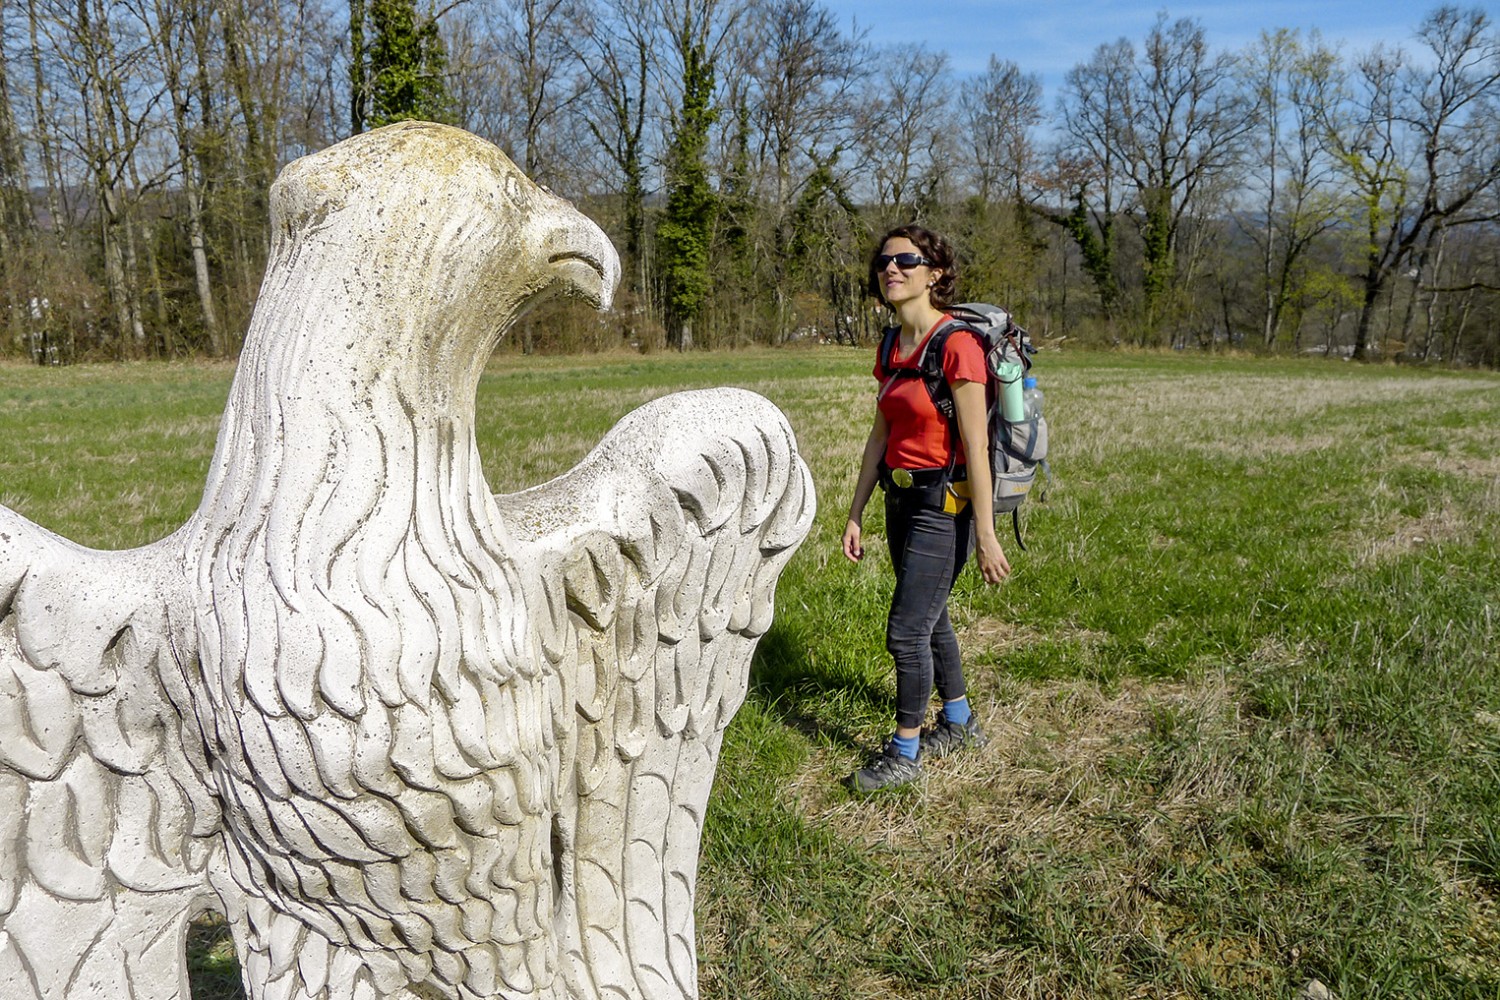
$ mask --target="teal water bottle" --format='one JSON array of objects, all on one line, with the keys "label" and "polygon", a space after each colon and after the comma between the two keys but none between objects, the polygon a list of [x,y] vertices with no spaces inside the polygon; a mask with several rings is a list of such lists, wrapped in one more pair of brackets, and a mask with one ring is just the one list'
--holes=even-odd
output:
[{"label": "teal water bottle", "polygon": [[995,365],[996,375],[1000,383],[1001,416],[1008,422],[1017,424],[1025,419],[1022,381],[1024,370],[1019,362],[1002,362]]}]

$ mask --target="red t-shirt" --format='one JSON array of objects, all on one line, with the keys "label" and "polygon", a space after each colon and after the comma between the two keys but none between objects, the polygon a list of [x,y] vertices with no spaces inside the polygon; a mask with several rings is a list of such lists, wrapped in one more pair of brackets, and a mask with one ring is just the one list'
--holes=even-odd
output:
[{"label": "red t-shirt", "polygon": [[[878,354],[873,373],[880,385],[877,405],[889,428],[884,462],[891,468],[926,469],[946,467],[951,452],[956,452],[956,465],[965,464],[962,442],[950,429],[949,423],[937,410],[921,378],[897,378],[883,379]],[[949,384],[962,380],[983,383],[987,378],[984,353],[976,337],[956,329],[945,341],[941,369]],[[890,368],[916,368],[923,347],[941,323],[951,317],[945,315],[925,336],[908,357],[901,356],[899,341],[893,346]]]}]

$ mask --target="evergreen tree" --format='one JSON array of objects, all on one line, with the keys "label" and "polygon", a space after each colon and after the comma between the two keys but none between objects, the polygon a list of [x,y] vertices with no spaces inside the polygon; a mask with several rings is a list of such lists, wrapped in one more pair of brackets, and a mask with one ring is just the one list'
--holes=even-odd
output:
[{"label": "evergreen tree", "polygon": [[670,333],[681,351],[691,348],[693,323],[705,305],[709,284],[710,249],[719,201],[710,184],[705,157],[711,128],[719,112],[713,105],[714,73],[703,42],[689,43],[684,39],[684,73],[682,102],[668,156],[668,200],[656,233],[661,270],[666,286],[666,310]]},{"label": "evergreen tree", "polygon": [[720,210],[724,223],[721,238],[735,269],[736,276],[744,276],[752,265],[752,235],[757,209],[756,195],[751,169],[750,141],[751,133],[751,111],[747,100],[742,97],[736,109],[730,161],[723,183],[723,195]]},{"label": "evergreen tree", "polygon": [[446,52],[434,17],[418,15],[414,0],[369,0],[368,11],[375,35],[369,49],[369,65],[365,76],[371,92],[368,125],[376,127],[398,121],[416,119],[453,123],[453,105],[444,76],[447,66]]}]

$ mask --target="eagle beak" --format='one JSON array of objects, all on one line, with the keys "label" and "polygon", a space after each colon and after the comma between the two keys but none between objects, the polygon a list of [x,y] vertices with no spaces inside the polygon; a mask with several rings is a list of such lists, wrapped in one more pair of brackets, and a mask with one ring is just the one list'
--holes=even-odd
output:
[{"label": "eagle beak", "polygon": [[547,261],[562,294],[580,298],[602,312],[609,308],[620,277],[620,262],[614,247],[600,228],[590,220],[575,212],[569,223],[554,230],[547,238],[549,253]]},{"label": "eagle beak", "polygon": [[618,275],[610,273],[605,263],[584,254],[572,252],[552,256],[548,262],[554,273],[556,281],[562,282],[564,294],[581,298],[600,311],[607,310],[611,303]]}]

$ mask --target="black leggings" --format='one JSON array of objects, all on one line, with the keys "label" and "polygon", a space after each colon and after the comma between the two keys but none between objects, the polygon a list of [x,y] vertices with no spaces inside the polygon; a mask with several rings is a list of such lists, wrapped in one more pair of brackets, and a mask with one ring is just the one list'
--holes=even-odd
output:
[{"label": "black leggings", "polygon": [[897,683],[897,726],[915,729],[923,724],[934,684],[945,702],[967,696],[958,643],[946,609],[951,589],[970,552],[972,541],[972,507],[954,516],[933,505],[929,491],[892,489],[885,495],[887,535],[897,583],[888,617],[886,647],[895,660]]}]

